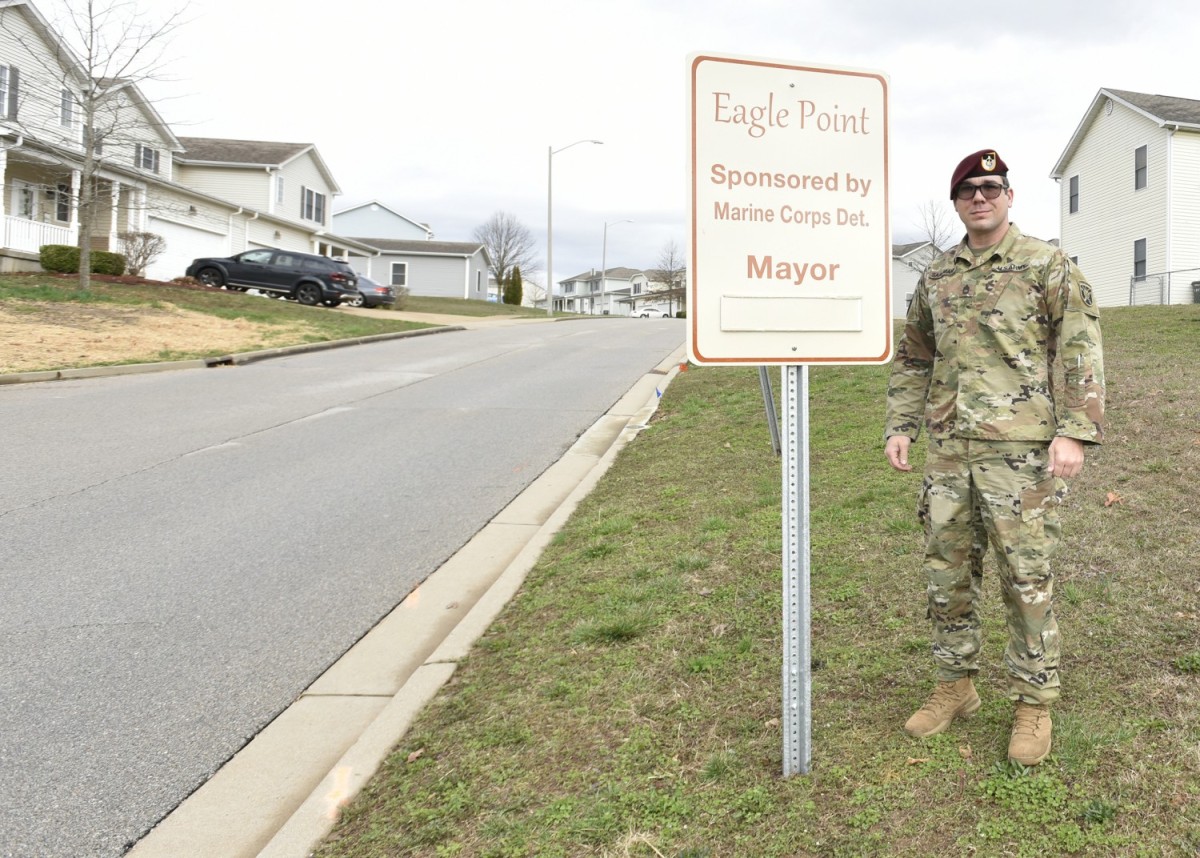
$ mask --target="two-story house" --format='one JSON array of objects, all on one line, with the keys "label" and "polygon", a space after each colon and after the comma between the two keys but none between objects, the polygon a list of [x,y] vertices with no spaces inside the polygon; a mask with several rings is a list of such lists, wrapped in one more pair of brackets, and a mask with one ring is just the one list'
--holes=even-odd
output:
[{"label": "two-story house", "polygon": [[142,229],[150,186],[161,181],[170,182],[170,154],[179,148],[178,141],[133,83],[118,79],[95,79],[28,0],[0,0],[0,224],[0,270],[37,270],[38,249],[45,243],[76,244],[82,220],[91,222],[91,247],[114,250],[120,231]]},{"label": "two-story house", "polygon": [[555,297],[556,309],[568,312],[592,315],[614,315],[629,316],[634,314],[634,308],[651,299],[651,280],[645,271],[623,267],[611,267],[603,271],[592,269],[561,281]]},{"label": "two-story house", "polygon": [[1200,101],[1104,88],[1097,93],[1050,175],[1060,183],[1061,246],[1082,267],[1100,306],[1200,302],[1200,290],[1194,290],[1191,283],[1200,281]]},{"label": "two-story house", "polygon": [[239,210],[229,220],[227,242],[233,252],[259,247],[275,247],[350,259],[375,255],[373,248],[334,234],[332,199],[342,192],[314,144],[215,138],[180,137],[183,151],[174,158],[178,183],[237,205]]},{"label": "two-story house", "polygon": [[89,244],[94,249],[120,250],[119,236],[124,232],[153,232],[166,238],[166,252],[147,269],[148,276],[165,279],[181,276],[193,257],[229,255],[254,246],[280,246],[330,255],[373,254],[373,249],[330,237],[331,197],[340,190],[312,145],[275,144],[177,137],[130,80],[95,78],[29,0],[0,0],[0,270],[39,270],[38,251],[43,244],[78,244],[80,230],[90,223]]}]

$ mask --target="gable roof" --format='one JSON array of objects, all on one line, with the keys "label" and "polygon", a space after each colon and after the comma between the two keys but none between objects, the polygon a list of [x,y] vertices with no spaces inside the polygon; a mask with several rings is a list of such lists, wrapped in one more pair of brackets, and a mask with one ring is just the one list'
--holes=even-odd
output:
[{"label": "gable roof", "polygon": [[0,0],[0,12],[9,9],[13,9],[25,15],[30,25],[46,43],[56,49],[56,57],[74,77],[77,83],[84,85],[88,79],[88,71],[72,47],[58,34],[35,6],[26,0]]},{"label": "gable roof", "polygon": [[592,269],[588,271],[566,279],[560,282],[583,281],[598,279],[602,277],[606,279],[618,279],[629,280],[638,275],[644,274],[643,271],[626,267],[610,267],[603,273],[597,269]]},{"label": "gable roof", "polygon": [[106,98],[123,91],[131,102],[148,117],[150,125],[162,134],[172,152],[180,153],[183,149],[183,145],[167,123],[163,119],[151,102],[145,97],[134,81],[124,78],[104,78],[96,80]]},{"label": "gable roof", "polygon": [[222,164],[232,166],[281,166],[315,147],[311,144],[196,137],[179,137],[186,151],[178,159],[186,163]]},{"label": "gable roof", "polygon": [[424,255],[469,257],[480,251],[484,252],[485,260],[487,256],[486,247],[480,242],[457,242],[426,240],[406,240],[365,237],[355,237],[355,239],[384,252],[411,255]]},{"label": "gable roof", "polygon": [[1200,100],[1158,95],[1153,95],[1113,89],[1100,90],[1130,105],[1161,125],[1190,125],[1200,129]]},{"label": "gable roof", "polygon": [[938,249],[927,240],[903,244],[892,244],[892,257],[899,259],[927,246],[932,247],[936,253]]},{"label": "gable roof", "polygon": [[415,221],[398,212],[377,200],[369,200],[369,201],[334,212],[334,217],[367,208],[374,207],[383,210],[396,217],[414,225],[423,230],[432,237],[433,232],[429,225]]},{"label": "gable roof", "polygon": [[1169,96],[1141,93],[1101,87],[1052,170],[1050,178],[1062,179],[1067,164],[1076,151],[1086,133],[1109,100],[1119,103],[1148,119],[1163,128],[1169,127],[1173,130],[1200,131],[1200,100]]},{"label": "gable roof", "polygon": [[183,165],[200,166],[219,166],[237,169],[262,169],[266,167],[282,167],[307,154],[311,155],[333,193],[340,194],[341,190],[316,149],[315,144],[198,137],[178,137],[179,141],[186,151],[176,156],[176,160]]}]

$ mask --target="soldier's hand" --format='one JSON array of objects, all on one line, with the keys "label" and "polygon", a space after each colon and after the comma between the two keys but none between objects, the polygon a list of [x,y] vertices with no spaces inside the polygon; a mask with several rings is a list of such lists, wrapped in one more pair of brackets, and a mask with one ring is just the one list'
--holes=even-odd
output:
[{"label": "soldier's hand", "polygon": [[1073,478],[1081,472],[1084,461],[1084,446],[1081,440],[1062,436],[1058,436],[1049,445],[1047,469],[1051,475],[1063,478]]},{"label": "soldier's hand", "polygon": [[904,472],[911,471],[913,467],[909,464],[908,457],[911,440],[908,436],[900,435],[893,435],[888,438],[885,445],[885,453],[890,464],[894,469]]}]

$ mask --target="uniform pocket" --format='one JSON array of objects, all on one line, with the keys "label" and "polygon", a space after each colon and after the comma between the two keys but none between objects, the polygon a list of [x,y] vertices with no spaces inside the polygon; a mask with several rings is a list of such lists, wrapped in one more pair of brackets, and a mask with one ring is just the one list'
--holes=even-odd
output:
[{"label": "uniform pocket", "polygon": [[1037,294],[1013,274],[1003,274],[991,287],[993,291],[980,305],[979,316],[981,324],[996,333],[1002,335],[1009,341],[1026,348],[1035,348],[1041,345],[1040,339],[1045,328],[1042,304]]},{"label": "uniform pocket", "polygon": [[1065,482],[1059,478],[1047,477],[1024,490],[1019,494],[1020,510],[1019,542],[1016,581],[1038,579],[1049,575],[1049,560],[1060,539],[1061,531],[1058,515],[1058,508],[1066,495],[1067,489]]}]

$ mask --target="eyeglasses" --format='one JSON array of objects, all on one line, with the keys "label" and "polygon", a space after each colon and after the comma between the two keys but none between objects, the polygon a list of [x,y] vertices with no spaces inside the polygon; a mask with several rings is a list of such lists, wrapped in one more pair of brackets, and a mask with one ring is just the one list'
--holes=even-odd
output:
[{"label": "eyeglasses", "polygon": [[977,191],[982,193],[985,200],[993,200],[999,197],[1002,192],[1007,189],[1006,185],[993,182],[986,182],[976,185],[964,182],[955,189],[955,198],[960,201],[967,201],[973,199]]}]

